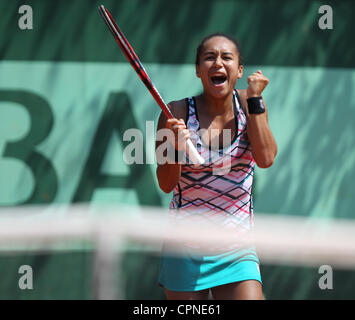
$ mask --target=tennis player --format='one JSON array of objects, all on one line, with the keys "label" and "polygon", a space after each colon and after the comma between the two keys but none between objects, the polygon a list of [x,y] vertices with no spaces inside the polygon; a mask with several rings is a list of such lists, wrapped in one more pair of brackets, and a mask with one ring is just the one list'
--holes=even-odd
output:
[{"label": "tennis player", "polygon": [[[167,119],[163,113],[160,115],[157,130],[165,128],[172,130],[175,138],[173,142],[177,156],[184,148],[184,143],[189,137],[195,143],[199,152],[207,162],[197,168],[184,161],[172,163],[158,164],[157,175],[160,188],[167,193],[173,192],[170,208],[178,215],[189,210],[207,216],[219,216],[227,220],[226,225],[233,225],[248,232],[253,228],[252,187],[255,163],[262,168],[268,168],[273,164],[277,151],[277,146],[269,126],[266,106],[261,94],[270,81],[259,70],[248,77],[248,86],[246,90],[235,89],[237,80],[243,77],[243,62],[238,42],[227,34],[215,33],[203,39],[197,49],[196,60],[196,76],[201,79],[204,91],[201,95],[171,102],[169,106],[176,119]],[[186,249],[181,256],[172,256],[164,245],[160,262],[159,283],[164,288],[167,299],[208,299],[210,292],[214,299],[248,299],[257,300],[263,298],[262,287],[258,256],[254,247],[226,248],[218,253],[198,254],[186,244]],[[215,169],[220,168],[224,157],[230,157],[229,170],[225,170],[224,174],[216,174]],[[229,130],[231,139],[223,139],[224,130]],[[156,140],[156,148],[164,142]]]}]

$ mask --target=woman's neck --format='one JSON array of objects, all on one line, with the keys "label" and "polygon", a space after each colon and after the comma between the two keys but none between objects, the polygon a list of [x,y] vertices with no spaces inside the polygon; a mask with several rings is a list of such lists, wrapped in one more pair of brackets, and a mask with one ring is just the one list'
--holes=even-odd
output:
[{"label": "woman's neck", "polygon": [[222,98],[216,98],[204,92],[200,96],[200,101],[204,108],[204,112],[210,114],[208,115],[212,117],[221,116],[228,116],[232,111],[233,113],[233,92],[232,92],[228,95]]}]

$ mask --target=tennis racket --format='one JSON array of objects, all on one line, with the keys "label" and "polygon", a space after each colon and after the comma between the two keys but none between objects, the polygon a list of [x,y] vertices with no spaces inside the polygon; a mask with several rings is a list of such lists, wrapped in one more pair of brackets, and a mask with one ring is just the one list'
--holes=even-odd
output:
[{"label": "tennis racket", "polygon": [[[110,13],[103,5],[100,5],[98,9],[100,14],[108,27],[119,46],[130,63],[157,103],[168,119],[172,119],[174,117],[170,110],[163,100],[156,88],[153,84],[141,62],[126,38],[121,31],[115,22]],[[186,151],[189,157],[193,164],[199,165],[204,163],[204,160],[200,155],[194,146],[190,139],[188,139]]]}]

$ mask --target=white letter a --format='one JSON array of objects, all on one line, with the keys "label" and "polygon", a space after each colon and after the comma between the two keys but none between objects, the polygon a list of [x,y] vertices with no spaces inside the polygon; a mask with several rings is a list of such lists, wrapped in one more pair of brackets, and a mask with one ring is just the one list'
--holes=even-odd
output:
[{"label": "white letter a", "polygon": [[328,289],[333,289],[333,275],[331,266],[327,265],[321,265],[319,269],[318,273],[322,273],[325,274],[321,277],[320,278],[318,283],[321,290]]},{"label": "white letter a", "polygon": [[323,30],[326,29],[333,29],[333,14],[332,7],[328,5],[322,5],[317,12],[321,14],[325,12],[325,14],[319,18],[319,23],[318,21],[319,28]]},{"label": "white letter a", "polygon": [[22,265],[19,269],[18,273],[23,274],[20,278],[18,282],[19,288],[22,289],[33,289],[33,271],[31,266],[27,265]]},{"label": "white letter a", "polygon": [[23,14],[19,19],[18,24],[20,29],[23,30],[28,29],[32,30],[33,28],[33,11],[30,5],[23,5],[19,7],[19,14]]}]

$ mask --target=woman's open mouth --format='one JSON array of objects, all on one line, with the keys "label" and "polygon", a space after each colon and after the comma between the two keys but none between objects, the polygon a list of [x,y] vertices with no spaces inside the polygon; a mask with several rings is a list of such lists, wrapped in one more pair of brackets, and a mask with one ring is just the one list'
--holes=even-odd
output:
[{"label": "woman's open mouth", "polygon": [[219,76],[212,76],[211,78],[211,82],[214,83],[212,84],[216,86],[220,86],[222,85],[226,82],[227,78],[228,77],[221,75],[217,75]]}]

